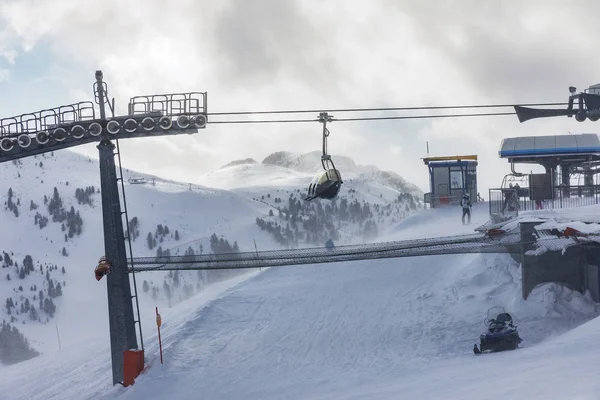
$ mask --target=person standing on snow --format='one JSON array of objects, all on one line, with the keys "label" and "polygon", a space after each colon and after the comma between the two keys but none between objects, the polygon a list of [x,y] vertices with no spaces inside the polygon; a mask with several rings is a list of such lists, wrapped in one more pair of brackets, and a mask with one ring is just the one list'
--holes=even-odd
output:
[{"label": "person standing on snow", "polygon": [[469,193],[465,193],[461,201],[462,211],[462,223],[465,224],[465,216],[469,217],[468,218],[468,223],[472,222],[471,221],[471,209],[472,205],[470,201]]}]

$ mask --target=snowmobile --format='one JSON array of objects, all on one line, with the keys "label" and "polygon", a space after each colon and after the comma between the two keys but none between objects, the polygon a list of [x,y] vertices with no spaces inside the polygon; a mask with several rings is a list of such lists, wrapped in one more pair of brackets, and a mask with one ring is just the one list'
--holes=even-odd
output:
[{"label": "snowmobile", "polygon": [[489,309],[484,323],[488,326],[487,330],[480,335],[480,344],[479,349],[476,343],[473,349],[475,355],[485,352],[493,352],[507,350],[515,350],[522,341],[517,330],[517,326],[513,325],[513,320],[511,315],[505,311],[504,307],[496,306]]}]

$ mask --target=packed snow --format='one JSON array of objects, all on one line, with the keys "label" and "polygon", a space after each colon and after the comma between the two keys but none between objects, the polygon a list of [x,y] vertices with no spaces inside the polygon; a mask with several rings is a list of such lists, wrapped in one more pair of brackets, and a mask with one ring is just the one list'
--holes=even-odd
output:
[{"label": "packed snow", "polygon": [[[284,267],[251,272],[214,284],[185,300],[170,305],[141,295],[141,306],[147,367],[131,387],[112,386],[105,282],[95,282],[92,271],[102,250],[102,230],[85,230],[76,242],[67,242],[69,255],[66,259],[58,252],[64,243],[49,243],[33,223],[27,207],[22,207],[30,226],[24,227],[22,221],[2,213],[1,243],[17,250],[19,262],[31,247],[41,248],[49,261],[67,265],[67,275],[72,275],[64,292],[72,301],[62,301],[57,316],[46,325],[18,325],[42,351],[41,356],[0,369],[0,392],[5,399],[282,399],[492,399],[515,398],[540,399],[590,399],[600,397],[595,371],[600,367],[600,354],[593,345],[600,337],[599,306],[585,295],[554,284],[540,285],[525,302],[521,297],[520,266],[508,255],[455,255]],[[237,240],[244,249],[252,249],[255,239],[263,250],[277,245],[254,225],[255,212],[264,212],[266,204],[252,200],[262,188],[275,185],[252,176],[253,186],[228,191],[156,179],[154,186],[128,185],[127,204],[143,222],[149,220],[133,252],[143,255],[145,231],[159,223],[181,228],[182,242],[168,241],[171,248],[215,232]],[[488,220],[486,204],[475,204],[471,225],[461,225],[459,208],[452,207],[421,211],[384,232],[380,241],[470,233]],[[511,313],[524,341],[516,351],[474,357],[472,348],[483,328],[487,309],[500,304]],[[38,200],[58,183],[40,177],[47,171],[30,165],[17,169],[23,178],[17,179],[13,165],[0,165],[3,186],[9,182],[16,193],[33,192]],[[97,165],[90,161],[87,170],[75,154],[60,152],[64,162],[52,165],[68,178],[71,190],[97,181]],[[160,365],[154,311],[157,304],[162,316],[164,364]],[[366,183],[357,189],[371,190],[374,197],[387,195],[381,183]],[[95,208],[87,213],[89,226],[100,227],[99,196]],[[49,224],[58,239],[63,236],[59,225]],[[53,324],[59,328],[62,343],[59,349]],[[152,279],[151,273],[137,274],[137,280]],[[79,174],[69,174],[72,165],[78,165]],[[526,218],[557,218],[540,214]]]}]

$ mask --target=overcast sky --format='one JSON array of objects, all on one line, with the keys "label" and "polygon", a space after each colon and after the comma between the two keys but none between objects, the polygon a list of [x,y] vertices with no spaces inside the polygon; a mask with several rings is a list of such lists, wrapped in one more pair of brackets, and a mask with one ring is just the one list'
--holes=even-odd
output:
[{"label": "overcast sky", "polygon": [[[570,84],[581,90],[600,81],[600,53],[594,43],[600,35],[600,1],[508,0],[419,1],[383,0],[356,1],[278,0],[0,0],[0,117],[6,117],[93,98],[94,70],[101,69],[121,113],[131,96],[165,92],[208,91],[209,111],[330,108],[543,102],[566,101]],[[475,154],[480,156],[479,190],[499,186],[510,165],[497,157],[502,138],[515,136],[597,132],[600,124],[565,118],[538,119],[521,125],[515,116],[498,117],[372,122],[332,123],[329,153],[347,155],[360,164],[370,164],[397,172],[426,190],[428,175],[422,161],[429,141],[431,155]],[[316,124],[213,125],[193,136],[127,140],[121,144],[125,167],[193,183],[203,174],[236,159],[252,157],[259,161],[274,151],[308,152],[321,149],[320,125]],[[77,150],[88,154],[97,154],[90,144]]]}]

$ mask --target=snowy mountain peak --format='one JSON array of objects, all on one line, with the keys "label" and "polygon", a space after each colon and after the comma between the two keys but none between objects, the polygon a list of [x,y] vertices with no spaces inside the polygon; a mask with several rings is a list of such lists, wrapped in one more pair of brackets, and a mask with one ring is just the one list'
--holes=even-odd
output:
[{"label": "snowy mountain peak", "polygon": [[[422,197],[423,193],[417,186],[409,182],[404,178],[395,172],[391,171],[384,171],[373,165],[367,165],[365,166],[356,164],[354,160],[348,157],[339,155],[331,155],[337,169],[341,171],[344,177],[351,175],[357,175],[362,178],[371,179],[381,184],[388,186],[401,192],[406,192],[418,197]],[[290,169],[298,172],[315,173],[322,169],[321,162],[321,152],[317,151],[301,154],[285,151],[278,151],[267,156],[261,163],[265,165],[273,165]]]},{"label": "snowy mountain peak", "polygon": [[[278,151],[266,156],[260,164],[253,159],[235,160],[201,178],[199,183],[209,187],[225,189],[231,189],[247,187],[259,187],[272,186],[302,188],[308,184],[314,174],[322,169],[320,150],[302,154],[286,151]],[[373,165],[359,165],[352,159],[346,156],[332,155],[336,168],[341,171],[344,180],[355,179],[375,183],[403,193],[407,193],[419,199],[423,197],[423,191],[395,172],[391,171],[384,171]]]},{"label": "snowy mountain peak", "polygon": [[[318,171],[322,168],[321,163],[321,152],[317,151],[301,154],[285,151],[278,151],[267,156],[261,163],[266,164],[275,165],[292,169],[301,172],[305,172],[314,173]],[[333,155],[332,157],[337,169],[347,172],[358,172],[356,163],[351,158],[337,155]]]},{"label": "snowy mountain peak", "polygon": [[252,158],[245,158],[247,159],[239,160],[235,160],[230,162],[226,164],[219,169],[222,169],[227,168],[233,166],[251,164],[249,165],[255,164],[259,163],[258,162]]}]

